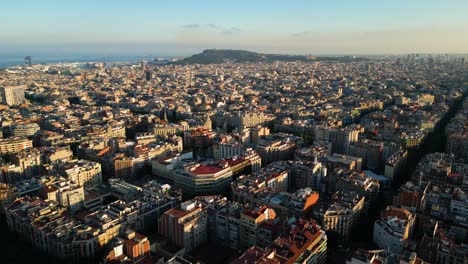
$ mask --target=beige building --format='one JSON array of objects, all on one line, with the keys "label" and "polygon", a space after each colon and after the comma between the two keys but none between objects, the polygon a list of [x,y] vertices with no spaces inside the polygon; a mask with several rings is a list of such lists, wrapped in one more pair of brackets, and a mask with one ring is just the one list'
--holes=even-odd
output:
[{"label": "beige building", "polygon": [[272,135],[259,139],[257,144],[255,148],[256,152],[260,155],[262,159],[262,163],[266,165],[271,163],[277,161],[292,159],[298,143],[296,138],[288,134],[278,133],[279,134]]},{"label": "beige building", "polygon": [[24,98],[25,87],[23,86],[8,86],[4,87],[0,87],[0,95],[1,103],[5,105],[11,106],[18,105],[26,101],[25,96]]},{"label": "beige building", "polygon": [[231,118],[231,122],[234,127],[242,129],[250,127],[254,127],[258,125],[265,125],[269,122],[274,120],[275,116],[271,115],[267,115],[262,112],[239,112],[239,113]]},{"label": "beige building", "polygon": [[31,178],[34,176],[39,176],[42,170],[42,165],[41,152],[37,149],[28,149],[19,152],[12,157],[12,162],[21,168],[22,172],[22,176],[25,178]]},{"label": "beige building", "polygon": [[124,157],[116,159],[115,158],[114,165],[114,174],[116,178],[120,178],[124,179],[133,177],[135,173],[136,169],[135,159],[130,157]]},{"label": "beige building", "polygon": [[100,184],[102,181],[102,175],[101,166],[99,163],[85,160],[74,160],[63,165],[59,166],[58,171],[65,177],[69,180],[81,186],[89,187]]},{"label": "beige building", "polygon": [[54,177],[50,176],[52,177],[43,178],[43,187],[42,191],[46,199],[58,202],[62,206],[68,209],[71,213],[73,213],[83,208],[84,196],[84,190],[83,186],[79,186],[63,178]]},{"label": "beige building", "polygon": [[66,162],[72,159],[73,155],[73,152],[71,151],[69,147],[50,147],[43,149],[43,158],[46,164],[47,163],[55,163],[60,161],[61,162]]},{"label": "beige building", "polygon": [[332,143],[333,152],[336,153],[348,155],[349,154],[350,146],[351,142],[356,142],[358,141],[359,133],[359,129],[351,127],[348,127],[344,128],[334,128],[329,131],[329,139]]},{"label": "beige building", "polygon": [[365,197],[358,194],[354,192],[347,192],[337,191],[333,196],[333,202],[326,210],[322,217],[323,225],[325,230],[333,232],[341,239],[347,239],[350,235],[355,223],[359,218],[364,207]]},{"label": "beige building", "polygon": [[32,140],[31,140],[24,138],[9,138],[5,139],[0,139],[0,155],[4,155],[17,153],[21,151],[22,150],[28,149],[33,147]]},{"label": "beige building", "polygon": [[161,136],[165,137],[176,134],[177,130],[176,126],[161,125],[159,124],[153,128],[153,134],[156,136]]},{"label": "beige building", "polygon": [[36,123],[27,123],[23,124],[16,124],[10,127],[10,135],[14,137],[28,137],[33,136],[36,132],[40,130],[40,128],[38,124]]}]

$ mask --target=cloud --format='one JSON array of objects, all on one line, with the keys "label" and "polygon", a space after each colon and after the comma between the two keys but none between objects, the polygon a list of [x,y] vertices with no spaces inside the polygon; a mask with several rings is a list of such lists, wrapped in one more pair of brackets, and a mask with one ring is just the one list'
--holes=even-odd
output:
[{"label": "cloud", "polygon": [[302,31],[304,32],[299,32],[291,34],[292,37],[300,37],[308,35],[312,33],[313,32],[307,31]]},{"label": "cloud", "polygon": [[233,35],[233,34],[241,32],[241,30],[239,28],[233,27],[232,28],[223,30],[221,33],[225,35]]},{"label": "cloud", "polygon": [[199,28],[202,26],[199,24],[188,24],[183,26],[181,26],[185,29],[194,29]]},{"label": "cloud", "polygon": [[204,32],[209,33],[213,33],[227,36],[236,34],[237,33],[241,32],[241,29],[240,29],[236,27],[223,26],[211,23],[207,24],[190,24],[184,25],[182,26],[183,32],[184,32],[188,33],[192,31],[196,31],[197,33]]}]

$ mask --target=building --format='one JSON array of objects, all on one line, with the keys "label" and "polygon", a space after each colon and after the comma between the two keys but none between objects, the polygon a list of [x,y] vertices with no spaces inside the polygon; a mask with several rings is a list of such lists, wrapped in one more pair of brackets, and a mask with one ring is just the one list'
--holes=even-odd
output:
[{"label": "building", "polygon": [[[247,150],[247,151],[244,155],[237,157],[240,159],[242,159],[249,162],[250,169],[250,173],[254,173],[259,171],[261,169],[262,163],[261,157],[254,151],[252,150]],[[231,158],[230,160],[235,160],[235,158]]]},{"label": "building", "polygon": [[4,214],[4,211],[5,207],[11,204],[18,197],[18,193],[15,186],[5,183],[0,183],[0,213]]},{"label": "building", "polygon": [[187,253],[204,244],[207,240],[208,235],[207,232],[207,208],[196,200],[190,200],[185,202],[178,208],[174,208],[167,211],[163,214],[159,225],[158,232],[162,235],[168,238],[170,242],[174,245],[185,249],[186,254]]},{"label": "building", "polygon": [[101,239],[99,244],[104,245],[110,242],[116,237],[120,235],[125,231],[134,227],[138,224],[139,221],[138,216],[139,212],[139,208],[135,206],[135,204],[130,203],[120,200],[116,200],[116,201],[101,207],[95,211],[84,216],[84,223],[99,229],[104,233],[105,233],[105,237]]},{"label": "building", "polygon": [[329,139],[332,143],[333,154],[334,153],[349,155],[350,146],[351,142],[356,142],[358,141],[359,133],[359,129],[351,127],[348,127],[344,128],[334,128],[330,129],[329,134]]},{"label": "building", "polygon": [[367,175],[364,172],[351,170],[340,169],[336,169],[328,176],[328,189],[329,193],[334,193],[339,190],[348,191],[352,191],[357,193],[362,196],[365,196],[366,202],[366,210],[375,201],[379,194],[380,189],[380,185],[379,181]]},{"label": "building", "polygon": [[317,161],[313,162],[305,162],[297,161],[293,163],[292,168],[292,172],[291,174],[294,180],[295,186],[297,188],[304,188],[309,187],[316,191],[322,190],[322,181],[327,175],[327,168],[320,162]]},{"label": "building", "polygon": [[333,155],[332,154],[332,143],[328,141],[314,141],[313,145],[309,147],[300,148],[296,150],[294,156],[294,160],[307,161],[313,162],[315,159]]},{"label": "building", "polygon": [[114,174],[116,178],[120,178],[125,179],[133,178],[135,174],[137,167],[136,169],[137,164],[136,159],[132,157],[122,157],[114,160]]},{"label": "building", "polygon": [[452,263],[457,264],[468,263],[468,245],[464,243],[458,243],[448,234],[447,234],[442,230],[438,232],[439,244],[438,242],[437,254],[435,263],[446,264],[450,264]]},{"label": "building", "polygon": [[291,117],[287,117],[282,119],[274,124],[274,130],[280,132],[293,133],[291,134],[299,135],[302,137],[313,137],[315,130],[315,122],[313,121],[301,119],[297,120],[298,119],[292,119]]},{"label": "building", "polygon": [[[366,250],[359,248],[353,252],[350,258],[346,260],[346,264],[372,264],[377,263],[381,264],[400,263],[406,263],[402,260],[398,260],[399,256],[392,257],[386,250]],[[424,264],[424,261],[416,262],[411,261],[407,264]]]},{"label": "building", "polygon": [[233,115],[231,119],[229,120],[232,126],[241,130],[245,128],[254,127],[258,126],[259,125],[267,125],[267,124],[275,119],[275,116],[271,115],[267,115],[262,112],[238,112],[238,114],[237,115]]},{"label": "building", "polygon": [[194,156],[208,157],[212,157],[212,152],[213,140],[216,134],[215,132],[209,129],[200,128],[198,129],[184,132],[184,148],[193,148]]},{"label": "building", "polygon": [[260,126],[256,126],[248,129],[250,130],[248,137],[251,139],[246,142],[243,143],[246,144],[244,143],[250,144],[258,144],[260,138],[263,137],[270,135],[270,129],[267,127]]},{"label": "building", "polygon": [[132,230],[125,230],[125,236],[116,238],[115,245],[106,257],[105,260],[106,263],[126,263],[130,264],[143,263],[148,263],[145,261],[151,261],[150,252],[150,242],[147,237],[143,235]]},{"label": "building", "polygon": [[161,177],[174,181],[174,176],[173,171],[178,168],[192,161],[193,157],[193,152],[188,151],[186,152],[173,154],[162,158],[156,158],[152,160],[152,174]]},{"label": "building", "polygon": [[0,155],[5,155],[17,153],[23,150],[32,148],[33,147],[32,140],[31,140],[24,138],[14,137],[16,138],[12,138],[0,139]]},{"label": "building", "polygon": [[192,163],[184,166],[184,169],[178,169],[173,171],[174,182],[176,186],[182,189],[184,194],[192,195],[219,194],[228,191],[231,182],[233,173],[228,163],[214,163],[206,164]]},{"label": "building", "polygon": [[380,142],[364,139],[356,142],[352,142],[349,146],[349,156],[359,157],[363,159],[364,168],[375,171],[379,170],[382,166],[382,158],[383,150],[384,146],[382,142]]},{"label": "building", "polygon": [[277,255],[287,259],[287,263],[326,263],[327,257],[326,255],[327,251],[327,235],[315,222],[300,218],[293,223],[289,231],[284,233],[273,241],[273,247]]},{"label": "building", "polygon": [[43,163],[49,164],[53,164],[59,162],[66,162],[71,160],[73,156],[73,152],[70,149],[70,147],[45,147],[41,149]]},{"label": "building", "polygon": [[407,151],[403,150],[399,150],[389,157],[385,162],[385,168],[384,175],[388,178],[392,180],[392,181],[399,180],[402,172],[406,165],[406,163]]},{"label": "building", "polygon": [[333,196],[332,203],[323,211],[316,211],[316,212],[321,220],[326,231],[339,239],[346,240],[348,239],[355,224],[359,220],[361,213],[364,209],[365,197],[354,192],[349,192],[337,191]]},{"label": "building", "polygon": [[262,160],[262,164],[266,165],[276,161],[288,160],[293,159],[295,150],[298,146],[302,145],[302,141],[298,138],[288,134],[280,133],[270,135],[266,136],[259,139],[255,147],[256,152],[260,155]]},{"label": "building", "polygon": [[407,240],[411,238],[416,218],[414,214],[405,209],[394,207],[387,207],[381,214],[380,218],[374,222],[373,242],[379,246],[379,247],[395,254],[401,254]]},{"label": "building", "polygon": [[233,200],[242,204],[251,203],[265,203],[261,198],[266,194],[271,196],[271,194],[288,191],[289,185],[289,168],[282,162],[277,163],[273,163],[257,172],[250,175],[240,177],[235,181],[231,183],[231,188]]},{"label": "building", "polygon": [[422,209],[423,206],[422,201],[429,188],[430,184],[415,184],[409,181],[400,187],[397,193],[393,198],[393,205],[399,207],[406,209],[414,213]]},{"label": "building", "polygon": [[177,127],[175,126],[173,126],[165,125],[158,124],[154,126],[153,130],[153,134],[156,136],[158,136],[167,137],[171,135],[175,135],[177,131]]},{"label": "building", "polygon": [[29,137],[33,136],[36,132],[40,130],[40,128],[38,124],[36,123],[26,123],[24,124],[17,124],[10,126],[9,132],[10,136],[17,137]]},{"label": "building", "polygon": [[147,133],[137,133],[135,137],[135,140],[136,144],[141,145],[146,145],[150,143],[155,143],[157,142],[157,138],[154,134],[146,132]]},{"label": "building", "polygon": [[244,211],[244,207],[237,203],[229,201],[226,197],[214,195],[216,196],[199,196],[195,198],[207,207],[208,217],[208,239],[214,243],[226,246],[234,250],[238,250],[240,247],[240,214]]},{"label": "building", "polygon": [[46,199],[58,202],[60,206],[68,209],[70,213],[74,213],[82,209],[83,209],[85,196],[84,190],[83,186],[80,186],[72,182],[61,177],[45,177],[41,178],[42,184],[42,190],[40,191],[44,197]]},{"label": "building", "polygon": [[266,247],[256,246],[249,247],[241,256],[232,263],[239,264],[249,263],[250,264],[282,264],[305,263],[326,263],[327,241],[327,234],[315,222],[300,218],[287,227],[285,231],[271,241],[271,245]]},{"label": "building", "polygon": [[332,156],[327,156],[321,159],[321,162],[324,163],[327,168],[332,171],[336,168],[344,168],[350,170],[356,170],[361,171],[362,169],[362,158],[358,157],[354,157],[352,156],[334,153]]},{"label": "building", "polygon": [[0,171],[1,181],[5,183],[8,183],[13,184],[19,181],[23,180],[23,172],[22,168],[14,164],[4,164],[0,166]]},{"label": "building", "polygon": [[84,160],[75,160],[62,164],[58,164],[58,172],[63,176],[69,180],[81,186],[89,187],[97,185],[102,182],[102,176],[101,165],[96,162]]},{"label": "building", "polygon": [[287,192],[288,182],[288,168],[284,167],[273,167],[274,163],[263,169],[263,173],[254,174],[247,177],[243,176],[231,184],[231,188],[233,196],[233,200],[242,204],[253,206],[266,206],[275,210],[278,218],[285,220],[291,217],[301,217],[305,214],[309,213],[310,209],[315,205],[319,197],[318,192],[313,191],[309,187],[297,190],[294,194]]},{"label": "building", "polygon": [[12,160],[13,163],[21,168],[23,178],[31,178],[34,176],[40,176],[43,170],[42,165],[43,167],[43,160],[41,156],[41,153],[39,149],[25,149],[13,155]]},{"label": "building", "polygon": [[241,213],[240,218],[240,247],[244,249],[248,248],[256,244],[256,231],[259,227],[261,223],[268,220],[276,218],[276,214],[274,210],[269,208],[265,206],[263,206],[255,210],[247,210]]},{"label": "building", "polygon": [[453,153],[461,157],[468,157],[468,133],[466,129],[465,130],[453,133],[450,133],[447,137],[446,149],[446,153]]},{"label": "building", "polygon": [[263,264],[267,263],[276,264],[285,264],[288,260],[281,256],[277,254],[274,249],[264,249],[256,246],[252,246],[245,251],[240,257],[232,262],[232,264]]},{"label": "building", "polygon": [[224,143],[223,142],[216,144],[213,147],[213,159],[218,160],[226,158],[230,158],[234,156],[239,156],[244,155],[247,153],[248,149],[242,144],[238,142],[228,142]]},{"label": "building", "polygon": [[120,124],[111,124],[105,126],[105,136],[108,138],[125,138],[126,136],[126,129],[124,125]]},{"label": "building", "polygon": [[5,105],[12,106],[18,105],[21,104],[26,101],[24,94],[25,90],[25,86],[8,86],[4,87],[0,87],[0,95],[1,103]]},{"label": "building", "polygon": [[152,72],[148,70],[146,70],[145,73],[145,77],[146,81],[150,81],[152,78]]},{"label": "building", "polygon": [[29,197],[23,197],[16,200],[6,208],[6,219],[9,229],[31,245],[45,254],[53,256],[59,259],[68,261],[90,259],[95,256],[99,248],[109,242],[113,237],[101,229],[93,227],[66,215],[66,209],[62,207],[55,201]]}]

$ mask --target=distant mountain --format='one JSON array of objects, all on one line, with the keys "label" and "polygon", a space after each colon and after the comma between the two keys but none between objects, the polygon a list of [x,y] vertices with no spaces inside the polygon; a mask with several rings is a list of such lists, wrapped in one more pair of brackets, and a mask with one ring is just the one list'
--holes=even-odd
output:
[{"label": "distant mountain", "polygon": [[202,52],[175,62],[173,64],[216,64],[230,61],[233,62],[260,62],[283,61],[313,61],[315,57],[306,56],[302,55],[292,55],[270,54],[265,54],[254,52],[242,50],[213,49],[212,49],[207,49]]}]

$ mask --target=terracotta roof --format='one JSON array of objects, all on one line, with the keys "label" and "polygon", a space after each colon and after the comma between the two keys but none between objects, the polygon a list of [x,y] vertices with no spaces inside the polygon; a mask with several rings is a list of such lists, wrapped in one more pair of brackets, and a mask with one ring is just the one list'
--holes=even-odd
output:
[{"label": "terracotta roof", "polygon": [[204,165],[200,165],[191,170],[190,172],[194,174],[213,174],[221,171],[226,169],[218,166]]}]

